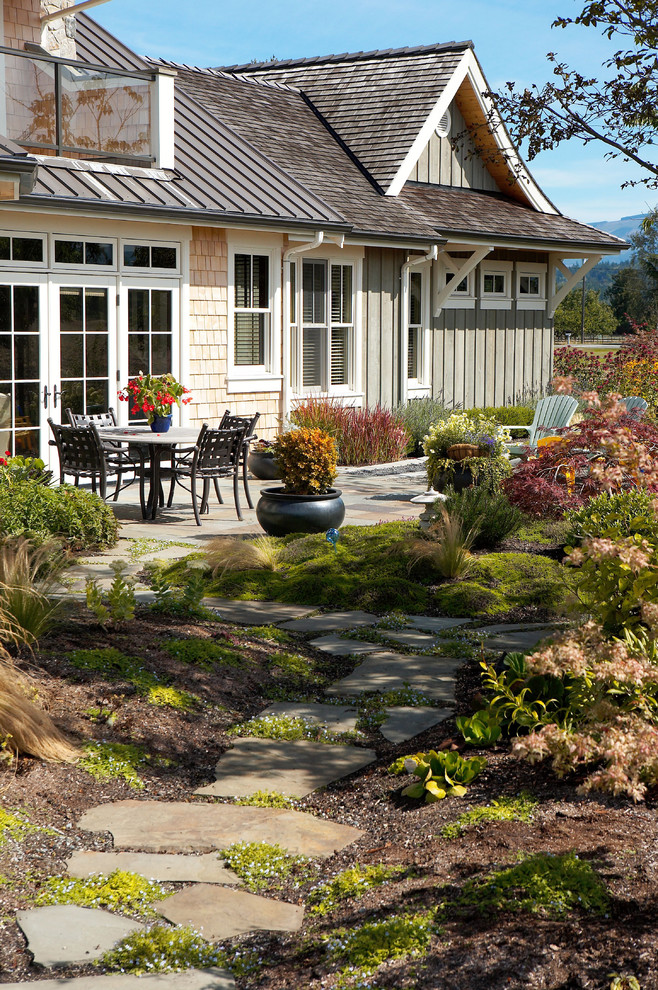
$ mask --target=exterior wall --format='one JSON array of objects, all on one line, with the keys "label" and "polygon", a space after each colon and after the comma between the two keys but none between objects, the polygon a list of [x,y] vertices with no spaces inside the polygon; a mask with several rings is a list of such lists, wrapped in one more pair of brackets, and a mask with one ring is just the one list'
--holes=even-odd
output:
[{"label": "exterior wall", "polygon": [[451,131],[449,136],[440,139],[435,133],[423,151],[416,165],[409,176],[410,180],[428,183],[499,192],[499,187],[476,151],[472,140],[468,133],[465,120],[454,101],[450,109],[451,117]]},{"label": "exterior wall", "polygon": [[40,0],[3,0],[2,8],[3,12],[3,28],[4,36],[3,45],[12,48],[23,49],[25,42],[29,42],[39,44],[41,39],[40,12]]},{"label": "exterior wall", "polygon": [[408,257],[405,251],[395,249],[366,247],[363,268],[363,384],[365,393],[364,404],[371,406],[378,404],[389,407],[398,403],[400,395],[400,349],[401,267]]},{"label": "exterior wall", "polygon": [[200,426],[204,421],[215,426],[228,407],[234,414],[252,416],[257,410],[260,414],[258,435],[267,439],[276,433],[280,419],[280,392],[244,392],[227,394],[226,384],[228,351],[228,248],[225,230],[213,228],[194,227],[190,247],[189,323],[188,385],[195,401],[189,406],[191,424]]},{"label": "exterior wall", "polygon": [[[44,25],[41,34],[41,43],[44,48],[55,56],[70,59],[76,59],[75,34],[75,15],[70,15]],[[40,0],[41,14],[49,13],[72,6],[77,0]]]},{"label": "exterior wall", "polygon": [[[442,396],[446,404],[465,408],[476,406],[511,404],[525,395],[545,390],[551,377],[553,332],[546,310],[520,310],[513,299],[511,309],[488,309],[481,305],[477,281],[475,309],[443,309],[438,317],[432,317],[431,347],[432,361],[432,391],[435,396]],[[547,255],[498,251],[493,253],[492,260],[548,263]]]}]

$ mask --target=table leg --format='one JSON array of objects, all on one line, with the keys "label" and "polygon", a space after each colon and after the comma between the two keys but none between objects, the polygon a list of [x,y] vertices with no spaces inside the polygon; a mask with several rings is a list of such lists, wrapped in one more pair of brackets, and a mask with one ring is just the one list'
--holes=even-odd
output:
[{"label": "table leg", "polygon": [[160,463],[162,447],[158,445],[152,445],[150,449],[151,453],[151,488],[150,492],[151,508],[151,517],[154,521],[157,517],[160,495]]}]

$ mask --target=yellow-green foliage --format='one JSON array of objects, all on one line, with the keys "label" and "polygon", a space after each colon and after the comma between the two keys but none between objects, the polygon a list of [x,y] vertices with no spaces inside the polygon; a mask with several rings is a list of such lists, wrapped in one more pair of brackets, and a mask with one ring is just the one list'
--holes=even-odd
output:
[{"label": "yellow-green foliage", "polygon": [[281,475],[286,491],[304,495],[323,493],[329,490],[337,474],[337,448],[334,439],[319,429],[301,427],[279,435],[273,443],[273,450],[281,471]]},{"label": "yellow-green foliage", "polygon": [[369,889],[382,885],[404,870],[403,866],[389,867],[382,864],[376,864],[363,867],[359,865],[347,869],[338,874],[330,880],[320,885],[312,891],[309,897],[310,909],[311,914],[323,915],[329,913],[342,901],[348,899],[357,899],[363,896]]},{"label": "yellow-green foliage", "polygon": [[291,679],[308,684],[320,685],[326,683],[326,678],[313,669],[313,661],[301,655],[285,652],[277,652],[269,658],[270,666],[280,670]]},{"label": "yellow-green foliage", "polygon": [[211,541],[206,548],[206,557],[213,576],[222,575],[228,571],[256,570],[261,569],[276,571],[285,560],[286,551],[285,544],[273,537],[262,536],[250,541],[228,537],[220,537]]},{"label": "yellow-green foliage", "polygon": [[167,972],[194,969],[205,969],[222,965],[223,957],[221,951],[207,942],[199,933],[188,927],[172,928],[160,924],[147,931],[138,931],[129,936],[100,960],[99,964],[113,971],[125,972],[139,975],[151,972]]},{"label": "yellow-green foliage", "polygon": [[228,867],[236,873],[250,890],[257,891],[279,886],[295,873],[297,877],[297,885],[306,881],[315,873],[315,868],[307,857],[292,855],[279,845],[262,842],[236,842],[218,854],[225,860]]},{"label": "yellow-green foliage", "polygon": [[339,929],[325,941],[325,948],[330,959],[344,965],[342,973],[346,975],[353,974],[354,968],[364,975],[370,975],[383,963],[393,959],[425,956],[435,929],[435,915],[433,911],[394,916],[380,922],[368,922],[351,930]]},{"label": "yellow-green foliage", "polygon": [[0,808],[0,848],[6,843],[8,839],[19,842],[26,838],[29,834],[41,831],[49,834],[53,834],[51,830],[46,828],[42,828],[31,823],[26,813],[22,811],[15,813]]},{"label": "yellow-green foliage", "polygon": [[354,732],[335,732],[327,724],[308,721],[302,717],[281,715],[268,715],[254,718],[246,722],[239,723],[231,727],[228,731],[228,735],[246,736],[294,741],[303,739],[307,739],[330,744],[347,744],[358,738],[363,738],[362,733]]},{"label": "yellow-green foliage", "polygon": [[294,808],[299,804],[291,798],[276,791],[267,791],[259,790],[250,795],[233,799],[236,805],[261,807],[280,808]]},{"label": "yellow-green foliage", "polygon": [[137,772],[137,767],[146,763],[148,758],[140,747],[131,744],[109,743],[89,743],[84,749],[85,755],[78,761],[78,766],[89,773],[98,780],[115,779],[122,779],[135,789],[142,789],[144,785]]},{"label": "yellow-green foliage", "polygon": [[252,626],[245,629],[245,635],[250,637],[278,643],[282,645],[290,643],[293,638],[288,632],[272,625],[265,625],[263,626]]},{"label": "yellow-green foliage", "polygon": [[190,711],[197,707],[199,703],[199,698],[192,693],[169,686],[158,685],[150,688],[146,696],[149,703],[161,707],[168,707],[185,712]]},{"label": "yellow-green foliage", "polygon": [[528,792],[522,791],[518,797],[501,797],[497,800],[492,800],[491,804],[473,808],[459,816],[456,821],[445,826],[441,830],[441,835],[445,838],[452,839],[460,837],[467,830],[485,822],[496,821],[531,821],[537,802]]},{"label": "yellow-green foliage", "polygon": [[186,639],[175,639],[163,644],[163,648],[173,657],[181,662],[197,666],[204,670],[211,671],[217,666],[226,666],[239,668],[244,666],[246,658],[243,654],[221,642],[211,639],[191,637]]},{"label": "yellow-green foliage", "polygon": [[577,908],[586,912],[602,915],[609,910],[609,896],[603,883],[590,864],[579,859],[574,852],[561,855],[542,853],[522,858],[516,865],[492,873],[484,879],[473,878],[467,882],[457,900],[446,907],[464,908],[488,915],[498,911],[525,911],[547,917],[560,918]]},{"label": "yellow-green foliage", "polygon": [[139,694],[145,697],[149,703],[162,707],[170,707],[188,712],[198,704],[198,697],[188,692],[173,688],[160,682],[157,676],[143,667],[144,661],[138,657],[128,657],[115,648],[80,649],[69,654],[69,659],[74,666],[84,670],[97,671],[110,680],[124,680],[133,685]]},{"label": "yellow-green foliage", "polygon": [[110,875],[94,875],[81,879],[55,876],[47,879],[36,897],[37,905],[66,904],[75,904],[83,907],[98,908],[106,908],[112,911],[126,914],[150,916],[156,914],[150,906],[151,902],[166,897],[170,892],[157,883],[138,874],[115,869]]}]

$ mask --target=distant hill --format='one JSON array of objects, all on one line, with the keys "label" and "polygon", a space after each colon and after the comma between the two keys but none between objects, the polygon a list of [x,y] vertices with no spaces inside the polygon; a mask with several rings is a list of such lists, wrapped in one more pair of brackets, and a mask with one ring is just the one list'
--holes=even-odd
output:
[{"label": "distant hill", "polygon": [[[604,221],[592,223],[591,226],[626,240],[640,227],[642,221],[647,214],[638,214],[611,221]],[[632,255],[630,250],[621,253],[616,260],[627,263]]]}]

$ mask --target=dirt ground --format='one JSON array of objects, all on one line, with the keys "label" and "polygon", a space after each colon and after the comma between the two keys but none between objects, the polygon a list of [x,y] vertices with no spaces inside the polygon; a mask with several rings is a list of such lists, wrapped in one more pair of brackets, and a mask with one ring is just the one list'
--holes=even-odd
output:
[{"label": "dirt ground", "polygon": [[[354,864],[383,863],[407,867],[395,880],[317,919],[307,916],[304,930],[292,936],[260,934],[243,940],[261,950],[262,968],[237,986],[273,990],[332,988],[336,982],[336,967],[329,964],[320,941],[329,931],[432,906],[473,877],[516,862],[519,854],[573,851],[596,868],[611,896],[610,916],[596,917],[577,911],[558,921],[519,912],[465,916],[442,923],[426,957],[386,964],[369,985],[384,990],[522,990],[608,990],[612,972],[635,974],[643,990],[658,988],[658,932],[656,928],[656,874],[658,862],[658,818],[654,794],[643,804],[577,795],[578,778],[558,781],[547,766],[520,764],[510,756],[507,743],[487,752],[488,766],[461,801],[453,798],[424,806],[399,797],[406,778],[394,778],[385,768],[399,755],[459,743],[452,720],[396,748],[374,731],[362,743],[377,750],[378,762],[298,803],[298,809],[363,829],[367,835],[320,865],[319,880]],[[18,661],[34,680],[40,702],[77,743],[99,740],[139,744],[152,758],[139,772],[145,786],[137,792],[121,781],[99,781],[77,766],[47,765],[25,757],[12,765],[0,762],[0,808],[25,812],[32,824],[48,828],[0,847],[0,983],[38,981],[55,975],[34,966],[14,917],[17,910],[29,907],[46,877],[65,873],[65,860],[75,850],[110,850],[110,835],[79,830],[77,823],[85,809],[118,799],[194,800],[192,790],[211,780],[218,756],[230,745],[227,727],[260,711],[272,697],[292,694],[321,697],[313,676],[334,680],[351,670],[352,660],[321,657],[299,636],[286,645],[250,638],[247,631],[217,621],[191,622],[142,611],[132,623],[117,631],[103,630],[83,613],[73,614],[42,642],[38,653]],[[189,713],[152,706],[125,681],[109,681],[74,667],[66,657],[74,648],[112,646],[143,660],[145,669],[201,698],[204,705]],[[469,808],[524,789],[539,801],[532,822],[487,822],[450,841],[440,836],[441,827]],[[206,670],[174,660],[162,647],[168,639],[188,636],[211,637],[241,652],[243,663]],[[477,679],[474,665],[464,664],[458,683],[458,709],[468,713]],[[308,658],[309,678],[304,682],[279,666],[275,655],[284,651]],[[305,892],[289,884],[269,895],[298,902]],[[79,966],[58,972],[64,977],[99,971]],[[88,713],[93,708],[105,710],[100,717]]]}]

